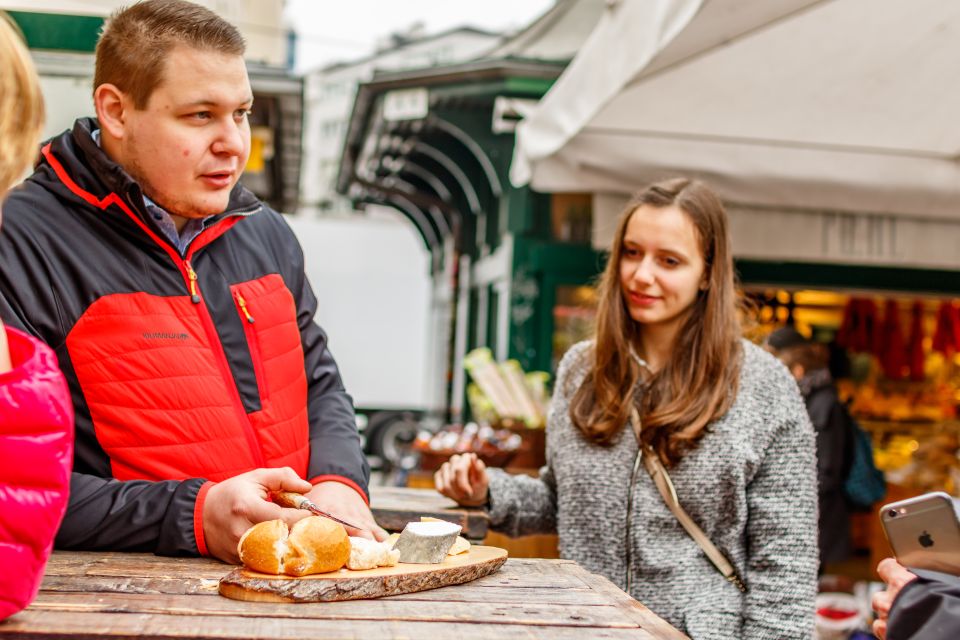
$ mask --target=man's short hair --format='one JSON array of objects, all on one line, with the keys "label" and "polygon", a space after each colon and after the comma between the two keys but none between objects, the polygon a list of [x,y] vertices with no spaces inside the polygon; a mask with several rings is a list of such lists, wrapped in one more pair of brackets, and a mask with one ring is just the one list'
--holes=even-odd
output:
[{"label": "man's short hair", "polygon": [[133,98],[134,106],[138,109],[145,108],[154,89],[161,83],[166,60],[170,51],[179,45],[230,55],[242,56],[245,51],[245,42],[239,30],[209,9],[184,0],[146,0],[118,10],[107,19],[96,47],[94,90],[103,84],[112,84]]},{"label": "man's short hair", "polygon": [[19,31],[5,13],[0,12],[0,196],[19,180],[35,159],[44,119],[43,99],[33,62],[21,38]]}]

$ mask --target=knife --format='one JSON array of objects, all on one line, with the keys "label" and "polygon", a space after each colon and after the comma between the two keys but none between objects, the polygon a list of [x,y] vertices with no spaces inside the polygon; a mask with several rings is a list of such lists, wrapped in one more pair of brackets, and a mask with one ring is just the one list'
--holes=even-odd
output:
[{"label": "knife", "polygon": [[307,510],[318,516],[324,517],[356,530],[364,531],[365,529],[336,517],[322,510],[314,503],[304,495],[297,493],[282,491],[272,492],[272,498],[275,503],[282,507]]}]

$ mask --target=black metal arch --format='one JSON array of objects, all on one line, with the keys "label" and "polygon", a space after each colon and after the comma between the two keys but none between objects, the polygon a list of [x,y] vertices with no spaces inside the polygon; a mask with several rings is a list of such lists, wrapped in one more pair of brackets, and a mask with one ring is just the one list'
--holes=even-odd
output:
[{"label": "black metal arch", "polygon": [[355,157],[350,195],[355,201],[382,204],[396,208],[416,226],[431,254],[434,268],[441,268],[447,239],[451,240],[455,253],[460,253],[470,241],[477,226],[484,223],[489,212],[498,210],[502,187],[492,162],[475,140],[454,124],[431,113],[424,118],[401,121],[386,121],[380,107],[372,117],[361,150]]}]

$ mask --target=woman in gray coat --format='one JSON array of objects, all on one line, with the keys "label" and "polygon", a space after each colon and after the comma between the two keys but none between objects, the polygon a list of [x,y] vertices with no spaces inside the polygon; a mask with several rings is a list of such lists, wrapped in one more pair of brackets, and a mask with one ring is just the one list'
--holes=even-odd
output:
[{"label": "woman in gray coat", "polygon": [[[594,340],[573,346],[560,363],[547,426],[547,464],[536,479],[486,469],[473,454],[455,456],[436,473],[437,490],[465,505],[487,505],[493,528],[514,535],[558,531],[561,555],[605,576],[694,639],[811,638],[813,633],[817,564],[817,497],[814,434],[794,379],[773,356],[741,339],[727,219],[721,201],[701,182],[679,179],[655,184],[640,194],[624,211],[599,288],[600,299]],[[724,578],[674,516],[641,462],[641,452],[658,458],[668,470],[681,506],[732,564],[747,591]],[[640,425],[630,419],[635,409]]]}]

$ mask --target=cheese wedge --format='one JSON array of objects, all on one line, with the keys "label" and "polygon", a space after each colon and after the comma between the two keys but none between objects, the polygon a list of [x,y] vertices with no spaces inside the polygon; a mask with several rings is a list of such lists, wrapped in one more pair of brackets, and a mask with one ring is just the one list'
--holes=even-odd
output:
[{"label": "cheese wedge", "polygon": [[[458,554],[469,552],[471,546],[470,542],[461,536],[458,536],[453,545],[448,552],[448,555],[460,555]],[[447,521],[440,519],[427,516],[422,516],[420,520],[422,522],[447,522]]]},{"label": "cheese wedge", "polygon": [[446,557],[448,552],[454,544],[461,530],[460,526],[444,521],[438,522],[410,522],[405,526],[393,548],[400,552],[400,562],[421,564],[442,562]]}]

